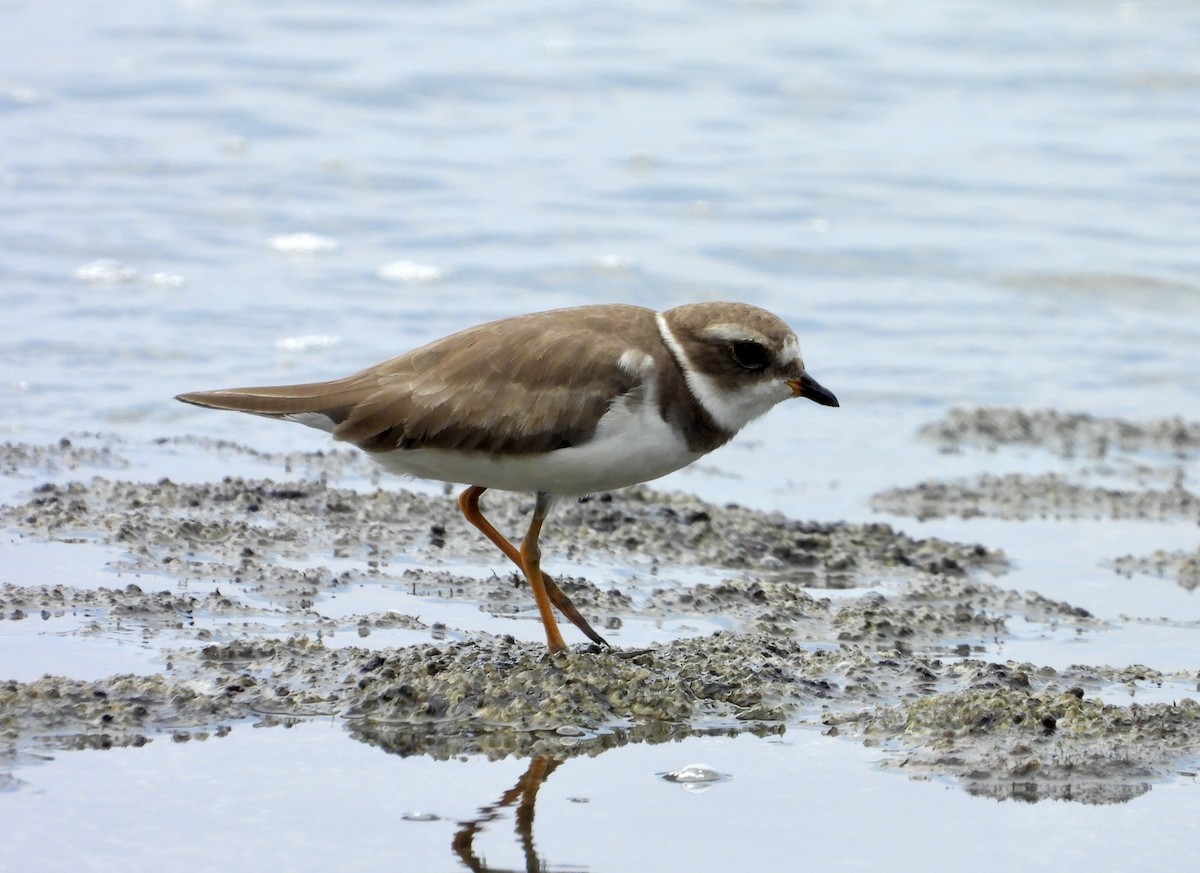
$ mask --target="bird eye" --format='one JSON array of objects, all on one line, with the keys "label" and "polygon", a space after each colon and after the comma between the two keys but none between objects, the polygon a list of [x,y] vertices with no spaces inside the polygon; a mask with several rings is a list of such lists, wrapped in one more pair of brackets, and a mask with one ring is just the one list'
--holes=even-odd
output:
[{"label": "bird eye", "polygon": [[770,364],[770,356],[766,348],[760,343],[753,341],[739,341],[732,343],[729,347],[729,353],[734,362],[748,370],[763,370]]}]

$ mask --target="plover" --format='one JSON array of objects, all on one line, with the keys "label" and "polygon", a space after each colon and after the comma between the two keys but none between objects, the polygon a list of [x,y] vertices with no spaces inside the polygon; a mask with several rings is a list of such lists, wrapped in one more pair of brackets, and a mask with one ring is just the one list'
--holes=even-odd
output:
[{"label": "plover", "polygon": [[[458,498],[463,514],[523,572],[533,593],[552,653],[566,647],[552,612],[555,606],[591,640],[607,646],[540,565],[539,534],[555,499],[611,490],[655,479],[687,465],[729,441],[745,425],[785,399],[802,396],[826,406],[839,406],[836,397],[806,373],[796,335],[774,314],[741,302],[685,304],[662,312],[626,304],[582,306],[511,317],[464,330],[344,378],[310,384],[203,391],[177,395],[181,401],[205,407],[245,412],[312,425],[360,448],[388,470],[406,475],[468,486]],[[535,494],[532,518],[518,549],[480,511],[480,498],[488,488]]]}]

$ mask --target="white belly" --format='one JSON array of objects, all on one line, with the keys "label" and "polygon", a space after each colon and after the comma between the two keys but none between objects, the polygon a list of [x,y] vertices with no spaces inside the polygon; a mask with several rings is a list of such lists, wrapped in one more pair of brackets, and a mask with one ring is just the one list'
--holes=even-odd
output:
[{"label": "white belly", "polygon": [[437,449],[414,449],[372,454],[375,460],[390,471],[415,477],[502,490],[574,495],[610,490],[652,480],[684,467],[702,455],[689,449],[680,435],[658,415],[652,404],[631,404],[617,403],[602,419],[594,437],[586,443],[537,455],[499,456],[478,452],[459,452]]}]

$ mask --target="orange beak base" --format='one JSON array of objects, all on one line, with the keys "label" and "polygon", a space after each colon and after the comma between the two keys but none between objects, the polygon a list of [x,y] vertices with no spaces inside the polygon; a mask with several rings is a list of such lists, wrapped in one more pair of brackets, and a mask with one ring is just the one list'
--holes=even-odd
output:
[{"label": "orange beak base", "polygon": [[840,407],[839,402],[834,394],[822,386],[814,379],[805,373],[800,379],[789,380],[789,384],[795,396],[809,399],[822,405],[833,407]]}]

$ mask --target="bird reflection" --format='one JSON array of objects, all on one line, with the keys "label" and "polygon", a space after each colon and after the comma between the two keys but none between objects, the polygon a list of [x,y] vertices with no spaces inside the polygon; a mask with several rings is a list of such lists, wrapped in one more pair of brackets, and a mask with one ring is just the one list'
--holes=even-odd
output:
[{"label": "bird reflection", "polygon": [[[497,802],[480,808],[478,817],[462,823],[452,842],[453,851],[472,873],[502,873],[498,868],[491,867],[475,853],[473,842],[476,835],[489,823],[501,817],[505,809],[515,804],[515,829],[525,857],[525,873],[547,873],[550,869],[538,857],[533,838],[533,824],[537,794],[543,783],[563,761],[535,755],[530,759],[529,766],[514,787],[505,792]],[[584,868],[572,866],[571,871],[578,871]]]}]

